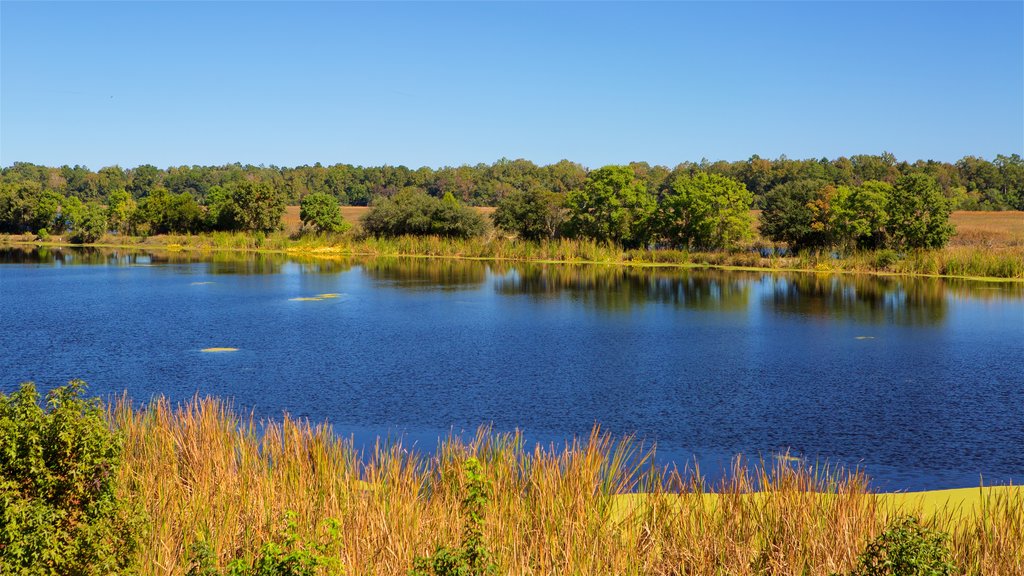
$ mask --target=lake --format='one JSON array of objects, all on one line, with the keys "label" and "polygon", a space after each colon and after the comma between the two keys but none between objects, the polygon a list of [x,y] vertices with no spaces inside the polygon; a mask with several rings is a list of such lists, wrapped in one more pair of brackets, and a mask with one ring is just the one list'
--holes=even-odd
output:
[{"label": "lake", "polygon": [[[270,417],[288,414],[331,423],[336,432],[364,444],[379,436],[402,437],[427,452],[447,433],[471,433],[484,423],[498,431],[523,430],[528,440],[559,443],[588,433],[595,423],[618,437],[629,433],[656,445],[659,462],[682,467],[697,460],[711,476],[737,454],[769,460],[786,450],[795,457],[864,469],[882,490],[935,489],[1024,481],[1024,284],[896,277],[497,263],[427,259],[294,259],[279,255],[159,253],[132,251],[0,248],[0,388],[7,393],[29,379],[45,389],[82,377],[96,396],[127,394],[139,403],[158,395],[184,401],[198,394],[231,398],[238,409]],[[238,348],[230,353],[203,353],[210,347]]]}]

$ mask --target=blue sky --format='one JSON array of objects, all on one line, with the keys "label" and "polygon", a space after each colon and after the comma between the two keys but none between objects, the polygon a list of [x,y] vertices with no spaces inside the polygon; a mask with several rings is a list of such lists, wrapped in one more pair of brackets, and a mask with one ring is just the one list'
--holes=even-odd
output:
[{"label": "blue sky", "polygon": [[638,160],[667,165],[704,158],[738,160],[751,156],[804,158],[890,151],[902,159],[930,158],[952,162],[965,155],[1024,154],[1024,3],[927,2],[659,3],[188,3],[36,3],[3,1],[0,10],[0,166],[18,161],[104,166],[246,163],[291,166],[316,162],[437,167],[523,157],[544,164],[567,158],[592,167]]}]

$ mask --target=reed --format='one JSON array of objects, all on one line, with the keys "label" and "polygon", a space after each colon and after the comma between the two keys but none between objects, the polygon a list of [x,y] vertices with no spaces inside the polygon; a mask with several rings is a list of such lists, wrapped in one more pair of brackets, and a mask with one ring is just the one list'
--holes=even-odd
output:
[{"label": "reed", "polygon": [[[864,474],[783,461],[750,465],[737,461],[725,479],[711,485],[698,470],[665,470],[652,465],[652,452],[628,438],[619,441],[595,428],[588,438],[563,446],[527,447],[519,434],[496,434],[484,428],[472,439],[446,438],[431,457],[384,441],[362,454],[326,426],[288,418],[268,422],[240,416],[221,400],[200,397],[177,407],[161,398],[138,410],[126,397],[108,407],[111,423],[125,435],[125,456],[120,472],[122,496],[141,501],[149,520],[140,563],[149,574],[184,574],[190,550],[200,541],[208,545],[220,567],[236,557],[253,554],[275,534],[286,511],[293,511],[299,542],[316,543],[349,574],[406,574],[416,558],[459,542],[464,524],[459,507],[467,484],[461,468],[470,456],[478,459],[489,488],[482,538],[501,574],[825,574],[850,570],[863,546],[898,514],[914,513],[930,524],[949,531],[956,562],[968,574],[1024,574],[1024,494],[1019,490],[982,493],[978,513],[943,506],[935,513],[893,505],[884,496],[871,493]],[[335,522],[337,537],[329,537],[328,518]]]}]

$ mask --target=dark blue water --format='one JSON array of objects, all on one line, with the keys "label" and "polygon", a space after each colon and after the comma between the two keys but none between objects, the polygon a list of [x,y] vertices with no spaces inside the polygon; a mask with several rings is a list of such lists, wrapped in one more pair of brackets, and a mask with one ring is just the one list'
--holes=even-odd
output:
[{"label": "dark blue water", "polygon": [[[1024,481],[1024,284],[868,277],[494,264],[420,259],[335,262],[230,254],[191,262],[188,255],[0,250],[0,389],[8,392],[27,379],[47,388],[82,377],[95,395],[127,393],[139,402],[160,394],[181,401],[198,394],[233,398],[236,406],[266,416],[292,415],[330,421],[338,433],[366,442],[378,435],[403,435],[430,451],[438,437],[492,423],[496,430],[524,429],[529,439],[551,443],[587,434],[595,423],[616,435],[632,434],[656,444],[660,461],[684,465],[698,458],[707,472],[739,453],[755,458],[785,451],[807,459],[864,468],[881,489],[929,489]],[[236,347],[235,353],[202,353],[207,347]],[[325,293],[340,296],[316,301],[291,300]]]}]

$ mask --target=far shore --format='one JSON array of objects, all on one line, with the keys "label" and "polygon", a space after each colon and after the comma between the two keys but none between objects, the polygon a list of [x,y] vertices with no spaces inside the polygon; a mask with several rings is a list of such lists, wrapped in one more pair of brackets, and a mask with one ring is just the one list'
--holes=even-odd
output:
[{"label": "far shore", "polygon": [[836,258],[829,254],[809,254],[763,257],[755,251],[699,253],[670,250],[627,250],[588,242],[565,240],[543,243],[527,242],[494,236],[465,240],[430,237],[406,237],[394,239],[359,238],[349,234],[334,236],[290,234],[279,232],[264,237],[243,233],[203,233],[192,235],[160,235],[148,237],[124,237],[106,234],[98,243],[74,244],[56,236],[43,241],[31,235],[0,235],[0,245],[48,247],[76,247],[165,251],[276,253],[318,258],[361,257],[395,257],[432,258],[548,264],[581,264],[692,269],[712,269],[742,271],[841,273],[962,279],[992,282],[1024,282],[1024,245],[1011,244],[989,248],[972,245],[952,245],[942,249],[905,255],[890,262],[880,260],[891,256],[877,252],[864,252]]}]

